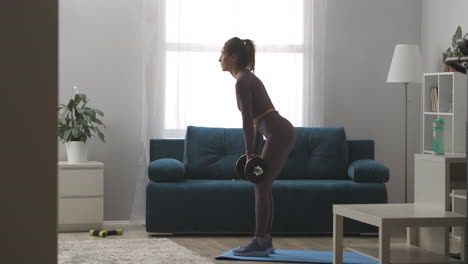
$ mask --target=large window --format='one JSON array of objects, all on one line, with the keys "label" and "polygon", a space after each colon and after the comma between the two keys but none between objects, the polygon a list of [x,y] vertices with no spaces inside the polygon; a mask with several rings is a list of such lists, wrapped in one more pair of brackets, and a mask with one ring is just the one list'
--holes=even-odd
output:
[{"label": "large window", "polygon": [[166,12],[165,101],[165,129],[175,131],[184,130],[188,125],[218,127],[242,127],[242,121],[235,98],[235,79],[227,72],[222,72],[218,61],[222,47],[227,40],[235,36],[245,39],[252,39],[257,47],[255,73],[263,82],[276,109],[296,126],[302,125],[303,119],[302,99],[303,95],[304,43],[304,4],[302,0],[171,0],[166,2]]}]

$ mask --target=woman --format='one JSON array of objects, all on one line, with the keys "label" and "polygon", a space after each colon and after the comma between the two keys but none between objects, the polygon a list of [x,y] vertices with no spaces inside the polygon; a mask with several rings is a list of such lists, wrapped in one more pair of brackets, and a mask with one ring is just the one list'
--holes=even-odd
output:
[{"label": "woman", "polygon": [[296,135],[294,128],[291,123],[280,115],[275,109],[261,80],[253,73],[255,66],[255,47],[253,41],[247,39],[243,40],[235,37],[225,43],[219,60],[223,71],[228,71],[237,81],[235,86],[238,107],[242,114],[245,145],[245,153],[248,161],[259,152],[262,135],[266,137],[266,142],[260,157],[265,159],[268,170],[265,176],[265,180],[255,185],[255,204],[256,222],[255,237],[247,244],[234,249],[233,254],[241,256],[267,256],[274,251],[271,235],[274,211],[272,188],[273,183],[280,173],[295,143]]}]

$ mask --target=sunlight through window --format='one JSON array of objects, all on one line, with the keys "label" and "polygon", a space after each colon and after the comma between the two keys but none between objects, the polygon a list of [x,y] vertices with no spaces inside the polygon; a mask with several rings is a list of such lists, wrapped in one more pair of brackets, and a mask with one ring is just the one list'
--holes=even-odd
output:
[{"label": "sunlight through window", "polygon": [[166,1],[166,30],[165,129],[170,130],[181,130],[190,125],[216,127],[242,127],[242,119],[236,103],[235,80],[228,72],[223,72],[218,61],[222,47],[227,40],[236,36],[242,39],[252,39],[256,45],[256,74],[263,82],[276,109],[295,126],[300,126],[302,122],[303,66],[304,60],[303,49],[304,21],[303,0],[184,0],[174,1]]}]

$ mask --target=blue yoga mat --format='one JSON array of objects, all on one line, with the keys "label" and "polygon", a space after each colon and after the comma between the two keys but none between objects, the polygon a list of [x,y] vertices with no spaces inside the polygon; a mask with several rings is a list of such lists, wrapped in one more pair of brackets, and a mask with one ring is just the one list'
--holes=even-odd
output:
[{"label": "blue yoga mat", "polygon": [[[232,250],[229,251],[215,258],[217,260],[242,260],[257,261],[280,262],[308,263],[333,263],[333,252],[327,251],[312,251],[290,250],[286,250],[276,249],[275,253],[271,254],[267,257],[247,257],[237,256],[233,254]],[[379,262],[375,260],[354,252],[343,252],[343,264],[376,264]]]}]

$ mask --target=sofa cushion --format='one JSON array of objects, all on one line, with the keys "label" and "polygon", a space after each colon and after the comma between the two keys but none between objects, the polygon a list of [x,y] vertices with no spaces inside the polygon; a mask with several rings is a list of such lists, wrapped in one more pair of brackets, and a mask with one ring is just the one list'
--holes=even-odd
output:
[{"label": "sofa cushion", "polygon": [[159,159],[151,162],[148,167],[148,176],[150,180],[157,182],[174,182],[179,181],[184,179],[185,171],[184,164],[179,161],[175,159],[166,158],[164,159]]},{"label": "sofa cushion", "polygon": [[186,167],[186,177],[190,179],[233,179],[237,178],[235,168],[236,161],[240,156],[244,154],[244,141],[243,130],[238,128],[213,128],[189,126],[186,133],[184,149],[184,163]]},{"label": "sofa cushion", "polygon": [[365,182],[384,183],[389,180],[389,168],[383,164],[377,161],[368,159],[361,159],[351,163],[348,169],[348,174],[349,178],[357,182]]},{"label": "sofa cushion", "polygon": [[295,146],[288,159],[278,179],[347,179],[348,159],[346,135],[343,127],[295,127],[297,135]]}]

